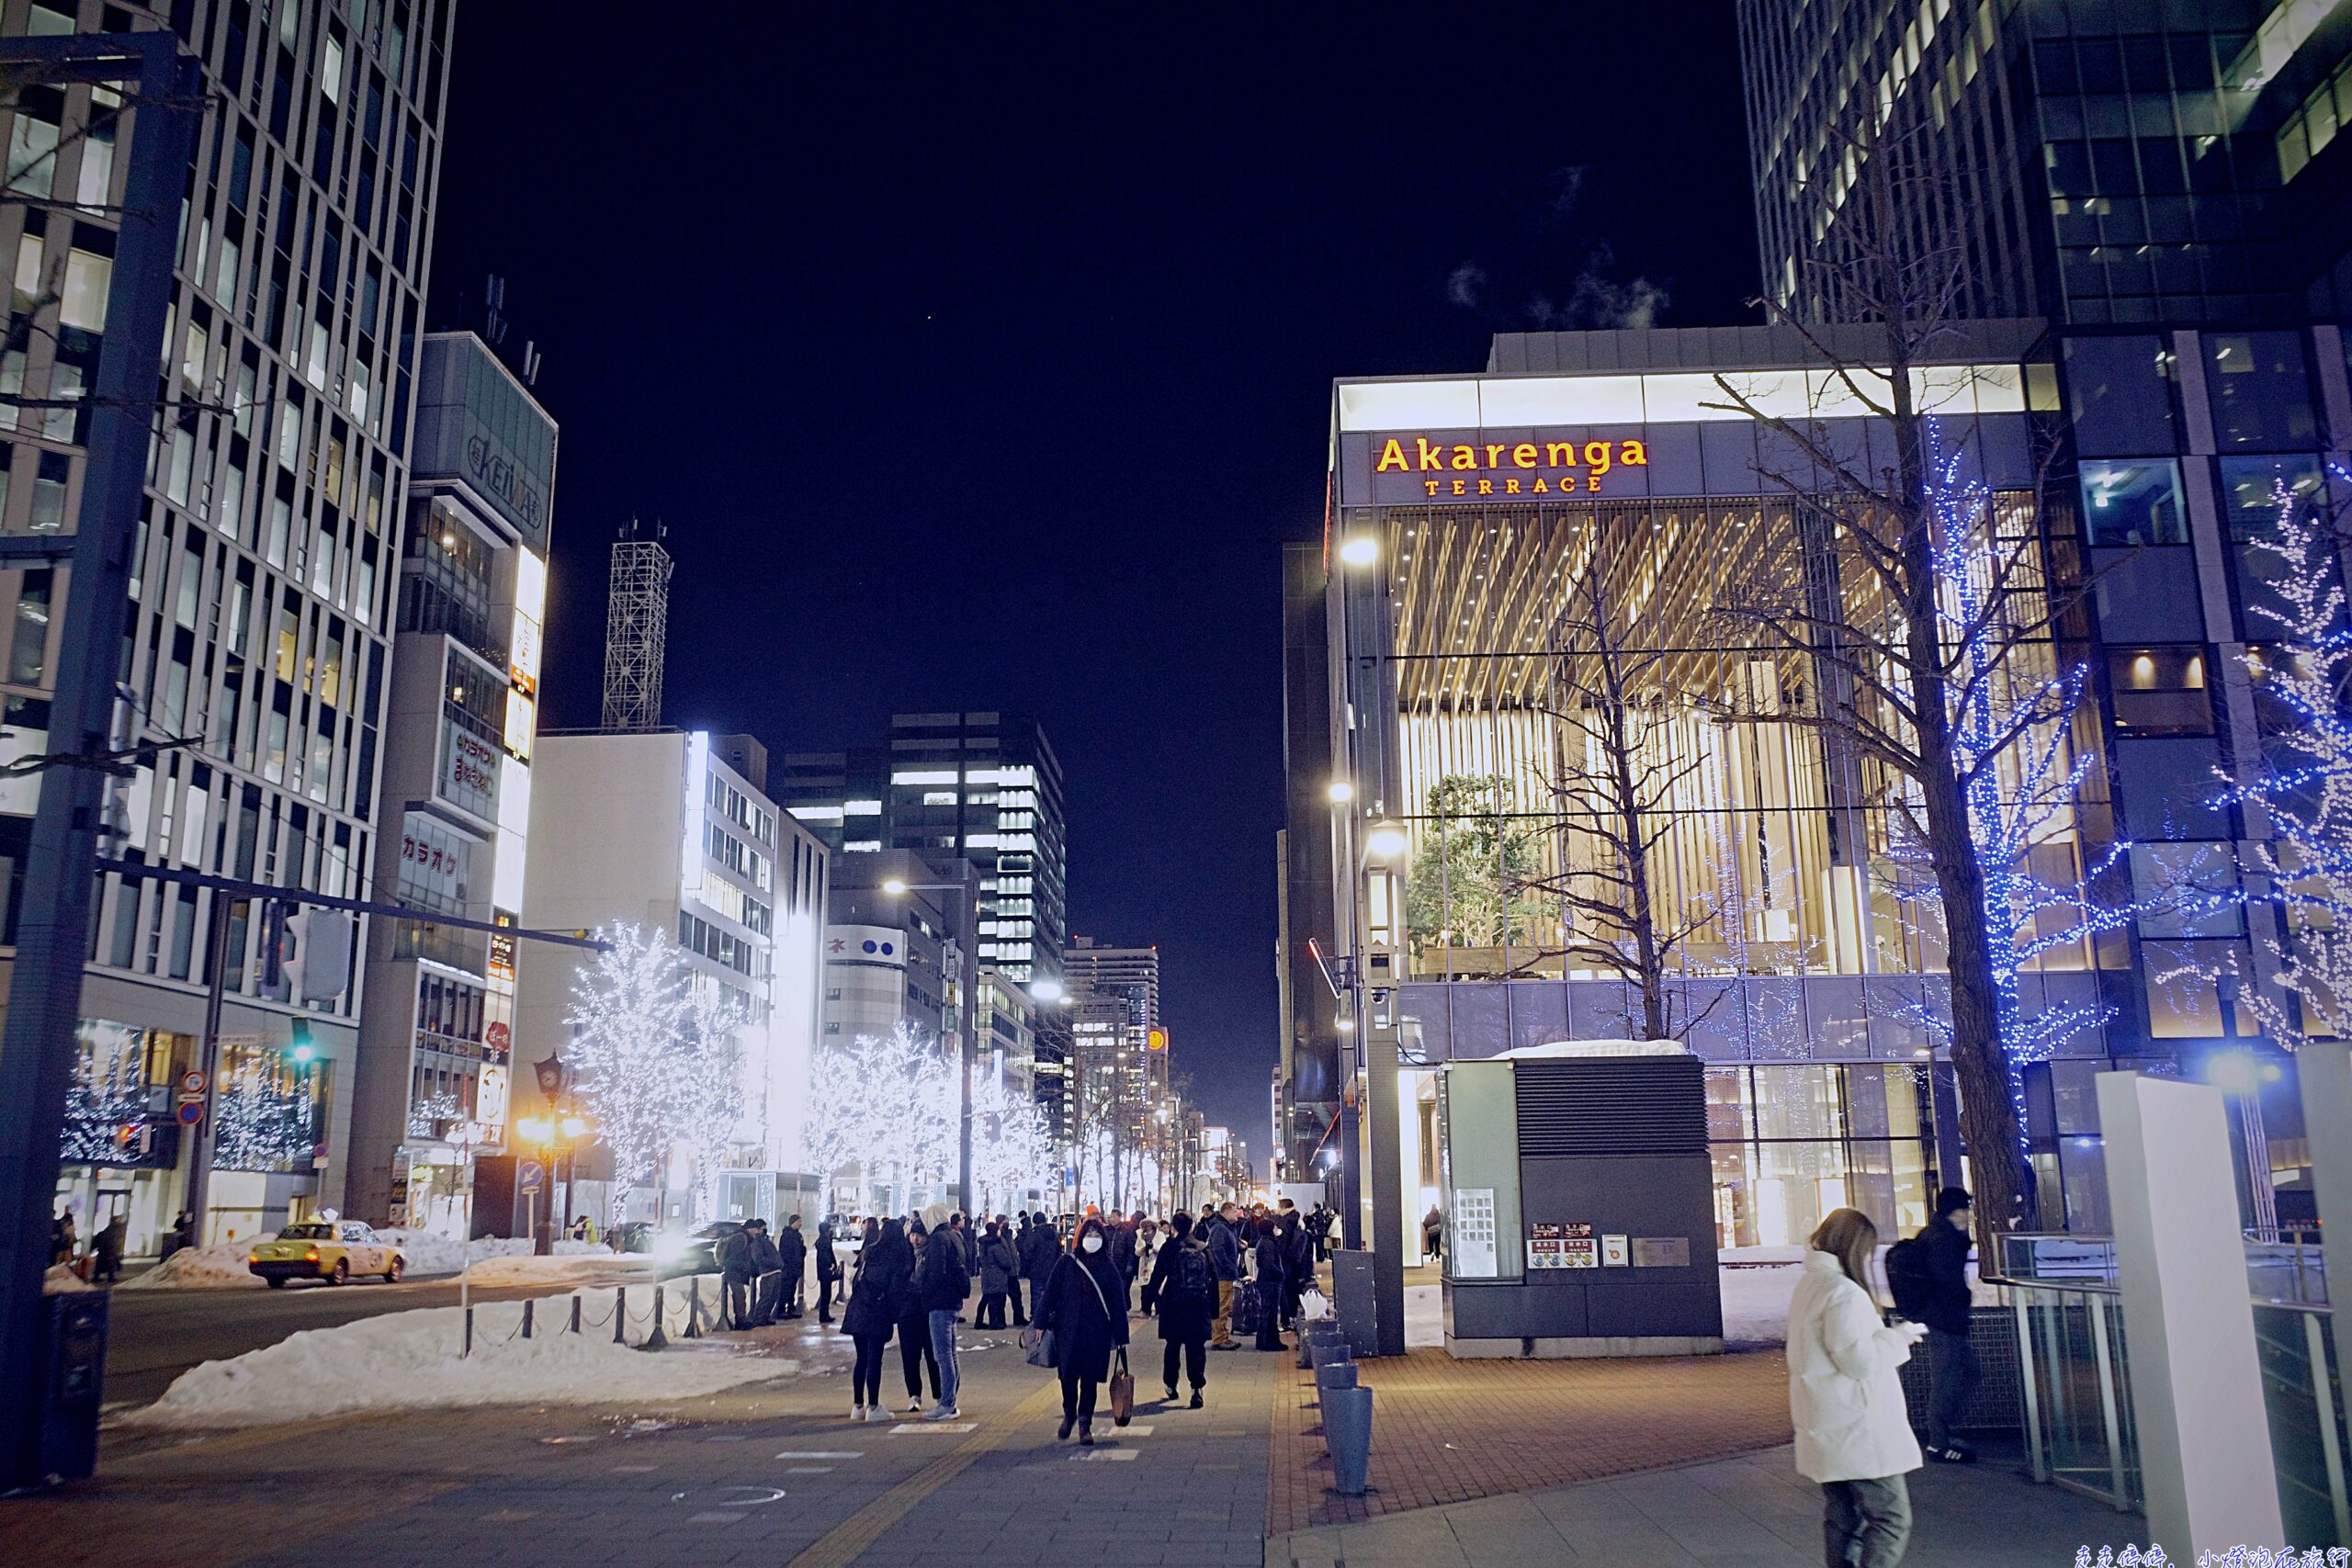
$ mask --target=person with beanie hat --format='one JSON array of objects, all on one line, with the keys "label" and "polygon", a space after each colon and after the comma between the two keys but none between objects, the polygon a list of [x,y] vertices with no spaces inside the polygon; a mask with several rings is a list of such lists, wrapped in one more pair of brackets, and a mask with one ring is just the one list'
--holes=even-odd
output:
[{"label": "person with beanie hat", "polygon": [[1919,1236],[1929,1289],[1918,1315],[1928,1330],[1927,1344],[1932,1383],[1928,1457],[1941,1462],[1962,1463],[1974,1460],[1973,1452],[1957,1439],[1954,1428],[1968,1400],[1981,1380],[1981,1366],[1972,1341],[1973,1295],[1966,1267],[1973,1238],[1973,1201],[1969,1193],[1960,1187],[1945,1187],[1937,1196],[1934,1219]]}]

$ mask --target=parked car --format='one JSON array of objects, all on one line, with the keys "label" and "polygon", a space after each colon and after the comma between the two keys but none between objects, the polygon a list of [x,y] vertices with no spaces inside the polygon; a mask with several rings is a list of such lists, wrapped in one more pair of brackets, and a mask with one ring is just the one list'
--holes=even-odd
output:
[{"label": "parked car", "polygon": [[400,1280],[406,1262],[401,1248],[379,1236],[366,1223],[338,1220],[300,1223],[285,1226],[275,1239],[256,1244],[249,1252],[249,1270],[273,1289],[281,1288],[291,1279],[321,1280],[340,1286],[356,1275],[378,1275],[389,1283]]},{"label": "parked car", "polygon": [[686,1233],[664,1233],[657,1237],[650,1248],[661,1262],[662,1274],[670,1276],[720,1272],[715,1255],[719,1242],[743,1228],[741,1221],[725,1220],[707,1223]]}]

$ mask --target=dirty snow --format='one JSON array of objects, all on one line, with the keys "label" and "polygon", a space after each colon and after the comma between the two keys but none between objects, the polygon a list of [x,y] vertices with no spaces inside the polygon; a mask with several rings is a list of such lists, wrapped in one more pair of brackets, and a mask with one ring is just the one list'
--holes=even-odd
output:
[{"label": "dirty snow", "polygon": [[548,1256],[506,1255],[476,1259],[466,1275],[473,1287],[571,1283],[597,1279],[653,1280],[658,1267],[656,1260],[645,1256],[616,1256],[598,1246],[586,1254]]},{"label": "dirty snow", "polygon": [[70,1293],[89,1292],[97,1288],[82,1280],[68,1265],[59,1264],[47,1269],[43,1278],[43,1293]]},{"label": "dirty snow", "polygon": [[183,1247],[152,1268],[121,1282],[120,1289],[263,1287],[264,1281],[251,1273],[248,1265],[251,1243],[240,1241],[199,1247]]},{"label": "dirty snow", "polygon": [[[718,1340],[685,1340],[688,1281],[679,1279],[666,1294],[664,1325],[672,1348],[658,1354],[637,1349],[651,1328],[651,1302],[647,1292],[633,1291],[627,1347],[614,1344],[609,1321],[616,1294],[609,1289],[578,1291],[588,1325],[604,1315],[606,1325],[575,1335],[552,1331],[569,1318],[569,1296],[537,1301],[537,1337],[519,1338],[522,1303],[476,1304],[474,1353],[460,1359],[464,1314],[455,1306],[392,1313],[292,1335],[285,1341],[225,1360],[206,1362],[180,1375],[157,1402],[123,1418],[128,1425],[172,1428],[232,1428],[359,1411],[465,1407],[505,1404],[611,1404],[694,1397],[798,1371],[795,1361],[752,1354]],[[718,1291],[716,1276],[703,1276],[700,1290],[706,1311]]]},{"label": "dirty snow", "polygon": [[[482,1266],[486,1260],[511,1260],[527,1265],[533,1263],[530,1239],[489,1237],[471,1242],[474,1283],[519,1284],[568,1281],[605,1272],[631,1273],[641,1260],[619,1258],[602,1244],[564,1240],[553,1242],[553,1256],[496,1277],[486,1276]],[[179,1250],[153,1268],[122,1282],[124,1289],[261,1287],[264,1282],[250,1272],[248,1258],[254,1238]],[[401,1249],[406,1273],[413,1278],[458,1273],[463,1254],[458,1238],[437,1233],[394,1228],[377,1231],[378,1237]],[[582,1267],[575,1259],[595,1263],[599,1267]]]}]

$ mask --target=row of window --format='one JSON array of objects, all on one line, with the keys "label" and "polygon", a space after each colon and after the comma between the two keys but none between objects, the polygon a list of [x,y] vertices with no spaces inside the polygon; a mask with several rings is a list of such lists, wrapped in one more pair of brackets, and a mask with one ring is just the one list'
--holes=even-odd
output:
[{"label": "row of window", "polygon": [[732,935],[722,928],[684,910],[680,912],[678,940],[681,946],[746,976],[758,974],[764,978],[764,963],[755,967],[755,958],[764,957],[766,946]]}]

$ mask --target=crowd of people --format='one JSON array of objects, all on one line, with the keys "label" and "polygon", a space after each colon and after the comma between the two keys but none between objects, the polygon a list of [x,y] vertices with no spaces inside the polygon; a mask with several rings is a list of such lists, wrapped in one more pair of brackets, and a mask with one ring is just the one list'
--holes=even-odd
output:
[{"label": "crowd of people", "polygon": [[889,1421],[895,1400],[885,1396],[886,1351],[896,1340],[907,1416],[942,1422],[961,1417],[957,1330],[967,1320],[975,1330],[1019,1330],[1031,1364],[1051,1370],[1060,1384],[1063,1412],[1057,1438],[1091,1445],[1105,1387],[1126,1364],[1136,1319],[1149,1321],[1162,1345],[1161,1379],[1167,1406],[1204,1407],[1209,1351],[1241,1350],[1243,1335],[1261,1351],[1287,1349],[1283,1335],[1296,1327],[1327,1253],[1332,1216],[1320,1204],[1303,1213],[1287,1198],[1272,1208],[1227,1202],[1195,1214],[1108,1213],[1091,1206],[1078,1217],[1027,1212],[973,1222],[959,1211],[933,1224],[917,1215],[829,1217],[817,1227],[813,1248],[802,1242],[802,1216],[793,1214],[774,1238],[756,1218],[718,1244],[727,1323],[744,1330],[802,1315],[801,1285],[813,1258],[819,1322],[831,1327],[839,1301],[839,1330],[854,1342],[852,1422]]}]

